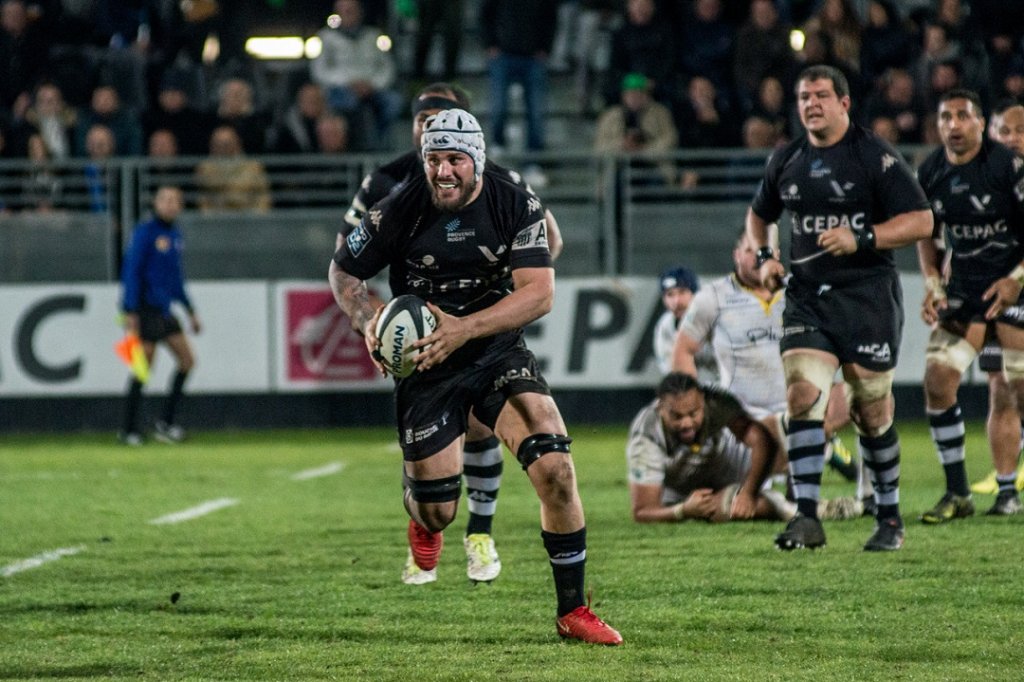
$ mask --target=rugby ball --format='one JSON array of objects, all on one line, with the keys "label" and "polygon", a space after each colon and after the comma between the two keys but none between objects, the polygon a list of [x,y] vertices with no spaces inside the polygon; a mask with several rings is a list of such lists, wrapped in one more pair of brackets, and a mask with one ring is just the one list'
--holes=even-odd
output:
[{"label": "rugby ball", "polygon": [[378,359],[389,373],[398,378],[405,378],[412,374],[417,367],[413,361],[419,350],[412,348],[412,344],[433,332],[436,327],[436,319],[422,299],[414,295],[401,295],[391,300],[382,311],[376,327],[376,334],[379,341]]}]

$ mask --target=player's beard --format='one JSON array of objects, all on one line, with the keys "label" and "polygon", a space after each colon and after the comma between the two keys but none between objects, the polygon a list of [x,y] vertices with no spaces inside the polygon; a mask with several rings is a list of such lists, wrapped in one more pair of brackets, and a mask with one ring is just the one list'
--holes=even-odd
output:
[{"label": "player's beard", "polygon": [[477,183],[477,179],[474,175],[471,180],[467,182],[458,181],[455,189],[459,192],[454,198],[446,199],[442,199],[439,195],[439,189],[436,182],[431,184],[431,196],[433,205],[440,210],[450,212],[456,212],[468,204],[475,191]]}]

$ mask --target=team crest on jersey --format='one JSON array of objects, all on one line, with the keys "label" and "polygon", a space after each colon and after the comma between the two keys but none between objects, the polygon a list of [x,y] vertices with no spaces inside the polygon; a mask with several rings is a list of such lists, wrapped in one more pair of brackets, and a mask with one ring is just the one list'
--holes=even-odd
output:
[{"label": "team crest on jersey", "polygon": [[955,175],[950,181],[950,194],[958,194],[970,190],[970,184],[962,181],[960,175]]},{"label": "team crest on jersey", "polygon": [[445,225],[444,229],[447,234],[447,242],[451,243],[462,242],[476,234],[474,228],[463,228],[460,218],[455,218]]},{"label": "team crest on jersey", "polygon": [[821,159],[814,159],[811,163],[809,176],[812,178],[819,178],[832,174],[830,167],[826,166],[824,161]]},{"label": "team crest on jersey", "polygon": [[349,250],[353,257],[358,257],[372,238],[372,236],[366,228],[362,220],[359,225],[347,236],[346,243]]},{"label": "team crest on jersey", "polygon": [[542,219],[522,230],[517,234],[512,245],[512,250],[528,248],[548,248],[546,221]]},{"label": "team crest on jersey", "polygon": [[1015,156],[1012,162],[1012,166],[1014,173],[1018,173],[1024,165],[1024,160],[1019,157]]},{"label": "team crest on jersey", "polygon": [[154,243],[154,248],[161,253],[165,253],[171,250],[171,239],[166,236],[162,235],[157,237]]},{"label": "team crest on jersey", "polygon": [[787,188],[783,191],[782,196],[783,200],[800,200],[799,187],[794,183]]},{"label": "team crest on jersey", "polygon": [[370,220],[374,227],[379,227],[382,215],[381,211],[377,209],[371,210],[368,214]]},{"label": "team crest on jersey", "polygon": [[532,213],[540,210],[541,204],[539,200],[535,197],[531,197],[527,203],[527,207],[528,211]]}]

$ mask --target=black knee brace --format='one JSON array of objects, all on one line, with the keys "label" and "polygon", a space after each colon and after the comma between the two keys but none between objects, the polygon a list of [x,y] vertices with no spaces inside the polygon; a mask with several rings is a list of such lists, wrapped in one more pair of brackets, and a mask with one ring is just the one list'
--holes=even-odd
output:
[{"label": "black knee brace", "polygon": [[570,453],[569,445],[573,440],[566,435],[552,434],[533,434],[522,441],[516,455],[524,471],[535,461],[548,452],[555,452]]},{"label": "black knee brace", "polygon": [[437,503],[458,500],[461,494],[461,474],[450,477],[428,480],[419,480],[407,478],[408,487],[413,500],[422,503]]}]

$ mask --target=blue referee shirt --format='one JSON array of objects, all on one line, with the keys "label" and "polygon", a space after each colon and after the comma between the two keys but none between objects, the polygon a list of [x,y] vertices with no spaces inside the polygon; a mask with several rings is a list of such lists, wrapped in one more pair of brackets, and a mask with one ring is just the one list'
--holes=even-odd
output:
[{"label": "blue referee shirt", "polygon": [[184,288],[184,275],[181,263],[183,244],[182,234],[176,226],[155,218],[138,224],[133,233],[124,258],[122,274],[123,295],[122,308],[125,312],[138,312],[141,307],[157,307],[164,315],[169,314],[172,301],[179,301],[192,313],[192,306]]}]

